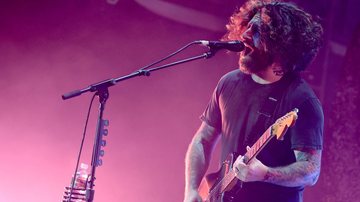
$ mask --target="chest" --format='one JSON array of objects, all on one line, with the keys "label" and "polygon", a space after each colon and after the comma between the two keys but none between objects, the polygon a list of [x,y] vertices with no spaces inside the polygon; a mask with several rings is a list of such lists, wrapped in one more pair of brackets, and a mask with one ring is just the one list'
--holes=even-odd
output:
[{"label": "chest", "polygon": [[250,84],[246,83],[238,83],[238,84],[224,89],[219,98],[219,103],[223,124],[223,126],[228,127],[229,124],[242,125],[246,124],[251,126],[257,119],[258,117],[263,111],[265,104],[267,104],[269,96],[273,94],[276,89],[272,86],[267,86]]}]

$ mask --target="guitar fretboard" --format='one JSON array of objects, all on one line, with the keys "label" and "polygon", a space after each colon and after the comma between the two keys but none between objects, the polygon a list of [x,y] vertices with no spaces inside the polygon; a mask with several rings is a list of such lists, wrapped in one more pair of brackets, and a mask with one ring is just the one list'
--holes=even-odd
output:
[{"label": "guitar fretboard", "polygon": [[244,156],[244,163],[246,164],[250,161],[257,156],[257,155],[266,145],[274,136],[271,132],[272,126],[270,126],[263,134],[254,144],[250,149],[249,152],[248,150]]}]

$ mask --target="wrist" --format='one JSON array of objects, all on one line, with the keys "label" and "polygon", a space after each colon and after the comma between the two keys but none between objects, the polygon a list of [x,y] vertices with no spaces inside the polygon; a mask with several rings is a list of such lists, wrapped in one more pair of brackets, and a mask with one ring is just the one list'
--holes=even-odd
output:
[{"label": "wrist", "polygon": [[184,197],[185,196],[184,198],[186,198],[184,199],[191,198],[195,195],[198,195],[198,190],[196,189],[188,188],[190,189],[185,189]]},{"label": "wrist", "polygon": [[264,174],[263,179],[264,182],[268,182],[269,181],[271,169],[268,167],[267,166],[264,170]]},{"label": "wrist", "polygon": [[268,182],[269,177],[270,175],[269,176],[270,172],[270,168],[266,166],[264,166],[263,173],[263,177],[262,181],[264,182]]}]

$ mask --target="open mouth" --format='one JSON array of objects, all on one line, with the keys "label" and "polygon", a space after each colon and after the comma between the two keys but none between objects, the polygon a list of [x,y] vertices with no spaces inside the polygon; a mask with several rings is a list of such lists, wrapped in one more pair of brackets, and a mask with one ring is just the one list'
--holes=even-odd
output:
[{"label": "open mouth", "polygon": [[253,50],[252,48],[246,45],[245,44],[244,54],[243,52],[244,56],[245,56],[251,53]]}]

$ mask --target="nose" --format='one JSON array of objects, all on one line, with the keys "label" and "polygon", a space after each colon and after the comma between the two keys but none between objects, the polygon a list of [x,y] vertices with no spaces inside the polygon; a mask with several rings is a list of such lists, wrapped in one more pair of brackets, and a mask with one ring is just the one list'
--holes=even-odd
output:
[{"label": "nose", "polygon": [[252,33],[250,28],[248,28],[242,33],[241,38],[241,40],[244,41],[251,41],[252,37]]}]

